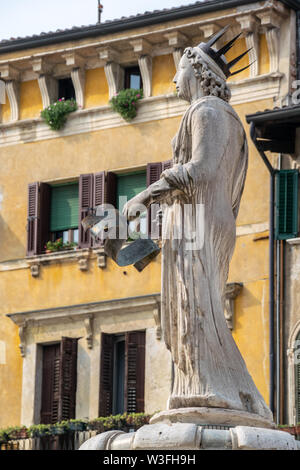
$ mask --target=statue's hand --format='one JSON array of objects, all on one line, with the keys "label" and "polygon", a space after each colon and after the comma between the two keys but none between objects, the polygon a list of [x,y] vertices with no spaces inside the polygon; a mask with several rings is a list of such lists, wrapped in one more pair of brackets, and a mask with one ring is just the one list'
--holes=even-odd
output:
[{"label": "statue's hand", "polygon": [[[150,195],[153,200],[156,201],[160,201],[158,200],[165,196],[166,192],[170,191],[171,188],[169,183],[163,178],[162,178],[150,186],[149,187]],[[168,171],[170,170],[165,170]]]},{"label": "statue's hand", "polygon": [[127,217],[127,220],[130,221],[136,219],[142,213],[146,211],[150,201],[148,188],[127,202],[124,206],[122,212],[125,217]]}]

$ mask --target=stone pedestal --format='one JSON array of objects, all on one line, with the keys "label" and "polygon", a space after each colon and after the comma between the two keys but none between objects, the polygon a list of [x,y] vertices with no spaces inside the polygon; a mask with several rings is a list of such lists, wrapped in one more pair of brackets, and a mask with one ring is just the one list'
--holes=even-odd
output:
[{"label": "stone pedestal", "polygon": [[225,409],[201,408],[187,408],[165,411],[157,414],[151,419],[150,424],[142,427],[134,433],[126,433],[117,430],[105,432],[90,439],[81,446],[79,450],[178,450],[272,450],[300,450],[300,442],[296,441],[293,436],[283,431],[274,430],[275,424],[254,414]]}]

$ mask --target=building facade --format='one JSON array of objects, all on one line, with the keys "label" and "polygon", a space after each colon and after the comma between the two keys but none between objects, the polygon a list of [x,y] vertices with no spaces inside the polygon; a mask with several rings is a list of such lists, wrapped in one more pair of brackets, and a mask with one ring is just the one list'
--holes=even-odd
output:
[{"label": "building facade", "polygon": [[[258,2],[230,0],[225,7],[222,1],[206,2],[85,27],[0,43],[0,78],[5,81],[6,103],[1,106],[0,143],[1,172],[0,181],[0,281],[1,305],[0,328],[0,426],[53,422],[70,417],[91,418],[124,411],[153,413],[165,409],[172,382],[171,358],[161,338],[160,319],[160,257],[156,258],[140,273],[133,266],[121,268],[105,256],[101,244],[95,244],[88,233],[83,232],[79,221],[102,201],[118,204],[119,196],[131,197],[156,179],[172,158],[171,143],[187,105],[176,97],[172,80],[185,46],[196,45],[227,24],[231,26],[224,41],[241,32],[237,43],[226,56],[228,60],[251,48],[238,67],[252,63],[249,68],[231,79],[232,103],[249,133],[245,116],[281,103],[290,90],[295,77],[296,38],[296,16],[292,2],[271,0]],[[268,173],[249,137],[249,169],[237,224],[237,243],[230,270],[224,308],[228,324],[258,388],[269,403],[269,273],[268,266],[269,194]],[[110,108],[109,99],[123,87],[143,88],[143,99],[139,101],[137,117],[129,124]],[[40,111],[59,99],[76,98],[78,110],[70,114],[64,129],[54,132],[40,117]],[[48,253],[45,245],[58,239],[77,244],[75,248]]]}]

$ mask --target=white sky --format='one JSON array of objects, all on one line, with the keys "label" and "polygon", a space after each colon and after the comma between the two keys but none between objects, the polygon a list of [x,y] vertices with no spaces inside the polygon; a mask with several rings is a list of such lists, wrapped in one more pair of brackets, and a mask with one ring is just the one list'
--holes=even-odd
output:
[{"label": "white sky", "polygon": [[[97,13],[98,0],[0,0],[0,40],[28,36],[35,34],[69,28],[73,26],[77,26],[95,24],[98,18]],[[146,11],[161,10],[161,9],[192,4],[195,0],[101,0],[104,7],[102,17],[102,21],[121,18],[123,16],[135,15]]]}]

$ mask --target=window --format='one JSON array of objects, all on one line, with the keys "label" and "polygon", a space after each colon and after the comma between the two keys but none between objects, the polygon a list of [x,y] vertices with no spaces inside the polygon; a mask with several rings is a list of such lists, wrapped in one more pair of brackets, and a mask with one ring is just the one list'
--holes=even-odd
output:
[{"label": "window", "polygon": [[145,331],[134,331],[119,335],[102,334],[101,341],[101,349],[100,391],[99,408],[99,416],[108,416],[112,414],[126,412],[131,413],[144,411],[144,393],[145,371]]},{"label": "window", "polygon": [[74,86],[71,78],[64,78],[58,80],[58,99],[64,98],[65,100],[72,99],[76,99]]},{"label": "window", "polygon": [[[117,209],[121,212],[126,202],[141,192],[146,189],[147,185],[146,178],[146,171],[145,171],[122,175],[117,175]],[[129,223],[129,227],[133,237],[134,233],[138,233],[147,234],[147,213],[146,211],[138,217],[140,218],[136,221],[132,221]]]},{"label": "window", "polygon": [[296,237],[298,233],[298,170],[279,170],[276,174],[276,221],[275,234],[277,239],[281,240]]},{"label": "window", "polygon": [[143,87],[141,74],[140,70],[138,66],[132,66],[134,67],[129,67],[125,68],[124,84],[124,88],[126,89],[130,88],[137,89],[142,89]]},{"label": "window", "polygon": [[[27,256],[34,256],[44,252],[47,241],[62,237],[64,241],[78,241],[78,248],[101,247],[101,241],[92,240],[89,229],[85,232],[80,222],[89,214],[95,212],[97,207],[105,202],[122,210],[124,203],[119,201],[119,196],[127,196],[128,200],[159,179],[161,172],[172,165],[172,161],[155,163],[149,163],[146,170],[128,174],[118,175],[112,172],[101,172],[93,174],[84,174],[79,176],[79,183],[73,183],[57,185],[36,182],[28,185],[27,247]],[[159,238],[159,233],[156,215],[157,206],[148,210],[148,234],[153,238]],[[130,226],[134,231],[146,233],[146,216],[140,218],[140,227]]]},{"label": "window", "polygon": [[78,222],[79,200],[79,192],[78,183],[69,183],[62,185],[56,185],[51,187],[50,219],[50,231],[51,235],[50,237],[52,241],[62,238],[64,242],[74,242],[78,243]]},{"label": "window", "polygon": [[42,424],[54,424],[60,421],[75,418],[76,393],[77,375],[77,339],[63,337],[61,342],[56,344],[48,345],[43,346],[42,392],[41,421]]}]

